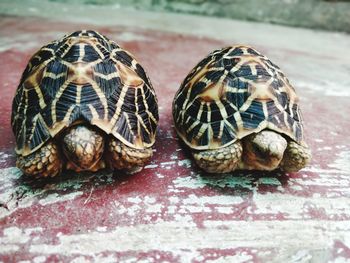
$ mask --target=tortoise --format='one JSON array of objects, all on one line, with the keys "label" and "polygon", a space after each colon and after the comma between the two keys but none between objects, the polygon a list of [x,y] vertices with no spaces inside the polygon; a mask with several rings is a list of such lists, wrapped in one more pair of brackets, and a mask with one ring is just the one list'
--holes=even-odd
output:
[{"label": "tortoise", "polygon": [[143,68],[131,54],[103,35],[95,31],[89,30],[83,30],[74,32],[44,46],[32,56],[22,76],[13,101],[11,122],[16,141],[17,165],[25,174],[40,177],[54,176],[64,169],[68,169],[78,171],[96,171],[106,167],[131,173],[140,170],[151,157],[158,120],[158,109],[156,95],[149,78]]},{"label": "tortoise", "polygon": [[298,97],[294,89],[279,67],[252,47],[241,45],[237,45],[215,50],[199,62],[185,78],[175,96],[173,103],[173,117],[177,134],[190,150],[198,166],[209,173],[224,173],[236,170],[265,170],[269,171],[279,169],[285,172],[296,172],[305,166],[311,158],[310,150],[304,140],[303,133],[303,127]]}]

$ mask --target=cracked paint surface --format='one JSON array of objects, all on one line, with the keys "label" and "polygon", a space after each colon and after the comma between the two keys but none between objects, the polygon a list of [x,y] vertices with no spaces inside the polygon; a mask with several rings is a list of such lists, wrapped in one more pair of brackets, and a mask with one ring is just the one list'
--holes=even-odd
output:
[{"label": "cracked paint surface", "polygon": [[[331,53],[320,56],[321,51],[313,52],[312,47],[284,46],[277,48],[266,43],[249,41],[257,45],[290,76],[300,96],[306,127],[307,140],[313,152],[313,162],[300,172],[287,175],[278,173],[240,172],[221,175],[207,175],[196,168],[188,152],[182,147],[173,130],[170,105],[175,92],[183,78],[196,62],[212,50],[233,43],[228,41],[122,26],[96,26],[89,24],[57,22],[41,18],[18,18],[9,16],[0,18],[0,60],[7,62],[0,72],[2,87],[0,99],[0,215],[0,262],[92,262],[327,262],[350,262],[350,136],[346,129],[350,127],[349,93],[347,89],[340,93],[332,75],[316,84],[312,81],[322,73],[311,68],[319,62],[323,65],[333,60],[337,56],[334,71],[346,62],[344,57]],[[153,158],[143,171],[132,176],[104,171],[97,173],[78,174],[70,172],[49,181],[39,181],[24,177],[15,166],[14,140],[10,127],[11,101],[21,74],[31,54],[46,42],[82,27],[97,29],[133,53],[146,69],[158,94],[160,110],[160,124]],[[338,82],[344,84],[347,80],[340,78]],[[340,76],[345,69],[341,68],[337,74]],[[342,36],[349,41],[349,36]],[[197,21],[201,18],[191,18]]]}]

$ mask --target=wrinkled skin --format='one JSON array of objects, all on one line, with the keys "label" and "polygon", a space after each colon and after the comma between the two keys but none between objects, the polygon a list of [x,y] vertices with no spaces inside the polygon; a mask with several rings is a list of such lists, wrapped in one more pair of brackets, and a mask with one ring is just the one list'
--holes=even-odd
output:
[{"label": "wrinkled skin", "polygon": [[70,128],[59,138],[48,142],[41,148],[27,156],[18,156],[17,165],[25,174],[37,177],[52,177],[58,175],[64,168],[78,172],[83,171],[96,171],[104,168],[108,166],[113,169],[123,170],[127,173],[132,173],[140,171],[145,164],[152,156],[152,148],[140,149],[134,149],[127,146],[114,137],[108,137],[105,133],[98,129],[91,126],[77,125]]},{"label": "wrinkled skin", "polygon": [[192,153],[198,166],[207,172],[212,173],[224,173],[233,171],[237,169],[252,170],[260,170],[271,171],[279,168],[280,169],[286,172],[295,172],[305,167],[311,158],[311,154],[309,148],[287,139],[278,133],[267,130],[260,131],[262,132],[252,134],[242,139],[237,141],[230,145],[216,150],[194,151]]}]

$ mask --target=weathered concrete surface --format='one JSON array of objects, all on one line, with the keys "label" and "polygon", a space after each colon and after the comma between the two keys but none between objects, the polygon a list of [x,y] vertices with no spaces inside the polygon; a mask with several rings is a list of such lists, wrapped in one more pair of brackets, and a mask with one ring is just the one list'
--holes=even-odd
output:
[{"label": "weathered concrete surface", "polygon": [[[350,109],[349,56],[350,37],[346,35],[214,19],[121,10],[109,10],[98,7],[75,10],[75,16],[65,17],[68,12],[47,3],[40,6],[18,7],[17,14],[32,14],[53,18],[3,16],[0,20],[0,59],[2,67],[0,74],[0,183],[0,261],[7,262],[25,261],[30,262],[68,261],[75,262],[137,262],[285,262],[350,262],[350,132]],[[160,124],[153,161],[140,173],[132,176],[112,174],[107,171],[94,174],[82,174],[68,173],[52,181],[37,182],[26,178],[14,167],[14,140],[9,124],[12,98],[22,72],[31,54],[43,44],[68,32],[82,28],[97,29],[130,50],[148,71],[158,95],[160,107]],[[312,149],[314,158],[311,164],[299,173],[288,174],[237,173],[218,176],[208,176],[199,171],[179,143],[172,128],[170,105],[174,94],[183,78],[198,60],[214,49],[232,43],[247,43],[256,47],[267,55],[284,70],[298,91],[306,125],[307,140]]]}]

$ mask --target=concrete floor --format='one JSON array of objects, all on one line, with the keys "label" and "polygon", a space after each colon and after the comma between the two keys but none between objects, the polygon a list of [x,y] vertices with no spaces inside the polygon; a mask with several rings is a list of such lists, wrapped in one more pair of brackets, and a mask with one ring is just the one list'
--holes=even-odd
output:
[{"label": "concrete floor", "polygon": [[[348,106],[350,101],[350,35],[194,16],[141,12],[114,8],[83,6],[70,6],[44,1],[27,1],[24,5],[15,0],[1,2],[0,35],[1,87],[0,94],[0,230],[0,262],[195,262],[350,262],[350,139],[350,110]],[[158,95],[160,110],[160,121],[154,157],[141,173],[131,176],[101,172],[93,174],[67,173],[55,180],[39,182],[24,178],[15,166],[14,140],[10,127],[11,102],[21,74],[31,54],[46,43],[67,33],[82,28],[97,29],[133,53],[147,70]],[[199,171],[179,143],[172,126],[170,105],[179,84],[194,64],[215,48],[237,43],[253,45],[282,68],[296,88],[301,100],[301,107],[304,115],[307,140],[313,151],[313,159],[310,165],[298,173],[289,174],[241,172],[219,176],[209,176]]]}]

